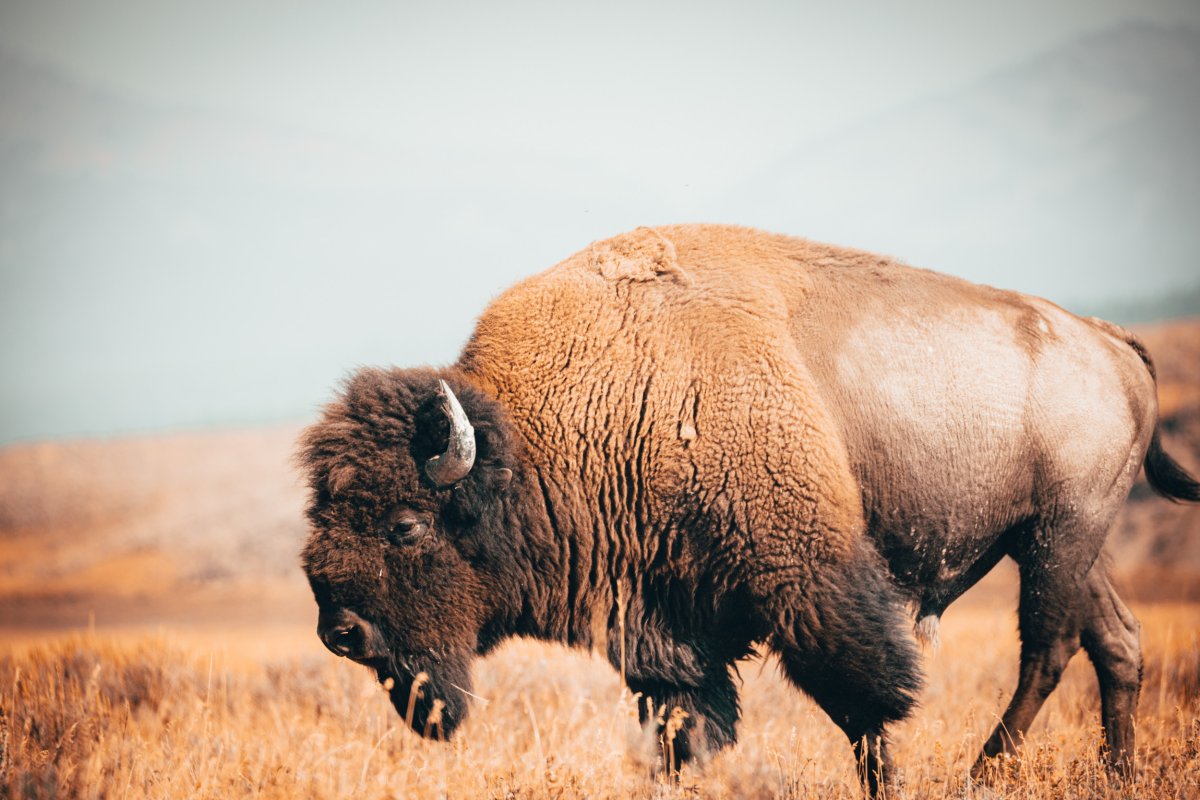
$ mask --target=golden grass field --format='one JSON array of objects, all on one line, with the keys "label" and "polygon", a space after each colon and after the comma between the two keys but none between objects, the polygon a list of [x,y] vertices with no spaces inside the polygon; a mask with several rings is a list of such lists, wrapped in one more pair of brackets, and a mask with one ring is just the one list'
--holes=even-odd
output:
[{"label": "golden grass field", "polygon": [[[4,787],[13,796],[147,797],[687,797],[758,797],[835,798],[860,796],[846,740],[821,711],[782,680],[773,660],[742,663],[744,717],[739,745],[701,767],[686,767],[678,787],[650,776],[655,754],[653,741],[638,728],[634,703],[611,668],[596,657],[537,642],[516,641],[477,666],[477,693],[483,697],[455,739],[447,745],[423,740],[408,732],[367,670],[318,651],[294,632],[268,632],[252,645],[243,631],[227,638],[217,630],[113,636],[83,632],[45,644],[19,646],[0,662],[0,703],[3,707]],[[1100,741],[1095,681],[1085,657],[1079,655],[1044,709],[1020,757],[997,774],[984,795],[968,788],[965,774],[1015,683],[1017,645],[1011,608],[1004,578],[981,598],[946,613],[941,651],[927,655],[928,684],[920,711],[893,732],[905,797],[1099,797],[1192,798],[1200,796],[1200,612],[1198,604],[1150,604],[1135,608],[1144,623],[1145,684],[1138,723],[1139,768],[1133,785],[1120,784],[1094,758]]]},{"label": "golden grass field", "polygon": [[[0,451],[0,797],[352,797],[356,798],[861,797],[848,744],[824,714],[786,682],[771,658],[741,663],[743,714],[738,747],[684,770],[677,784],[655,777],[656,742],[637,725],[636,706],[612,668],[592,654],[532,641],[514,641],[475,666],[477,700],[470,717],[450,744],[425,741],[408,732],[368,670],[329,655],[315,637],[315,609],[298,566],[304,494],[288,462],[297,430],[281,429],[15,446]],[[985,787],[968,785],[966,773],[1017,683],[1016,576],[1007,562],[945,613],[940,651],[925,653],[927,683],[918,712],[893,730],[894,755],[902,777],[895,794],[910,798],[1200,797],[1200,509],[1173,505],[1137,489],[1109,540],[1115,564],[1143,628],[1145,682],[1137,721],[1138,765],[1132,782],[1117,781],[1095,758],[1100,742],[1096,678],[1080,653],[1039,716],[1019,757],[999,766]],[[1160,365],[1169,450],[1194,472],[1200,465],[1200,374],[1200,322],[1147,331]]]}]

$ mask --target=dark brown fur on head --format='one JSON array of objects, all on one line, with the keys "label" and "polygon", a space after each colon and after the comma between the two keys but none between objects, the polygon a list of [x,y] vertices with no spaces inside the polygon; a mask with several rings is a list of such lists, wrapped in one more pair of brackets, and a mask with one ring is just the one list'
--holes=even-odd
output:
[{"label": "dark brown fur on head", "polygon": [[[363,661],[376,669],[380,681],[393,678],[392,700],[401,716],[406,714],[412,680],[422,670],[430,677],[414,710],[413,726],[420,732],[435,698],[445,702],[441,732],[450,733],[466,713],[465,693],[470,689],[469,661],[496,643],[495,629],[514,613],[514,576],[504,574],[513,565],[508,484],[515,458],[513,444],[498,406],[452,375],[428,370],[364,369],[349,378],[339,398],[327,407],[321,420],[304,432],[298,459],[308,478],[311,498],[306,512],[313,529],[301,559],[322,613],[350,611],[367,621],[379,635],[386,653]],[[438,406],[438,378],[446,379],[469,414],[476,431],[478,453],[474,467],[457,485],[436,487],[425,474],[425,462],[446,449],[450,424]],[[416,534],[395,530],[397,518],[414,514],[424,522]]]}]

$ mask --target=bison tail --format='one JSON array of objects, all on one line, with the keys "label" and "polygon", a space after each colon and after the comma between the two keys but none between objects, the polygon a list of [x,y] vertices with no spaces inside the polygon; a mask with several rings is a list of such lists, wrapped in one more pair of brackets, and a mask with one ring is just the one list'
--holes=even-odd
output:
[{"label": "bison tail", "polygon": [[[1151,487],[1161,495],[1173,501],[1200,502],[1200,484],[1162,448],[1159,426],[1157,422],[1143,464],[1147,479]],[[1089,317],[1088,321],[1115,338],[1126,343],[1140,358],[1152,379],[1157,382],[1155,366],[1146,345],[1125,328],[1096,317]]]},{"label": "bison tail", "polygon": [[[1143,464],[1149,485],[1161,495],[1173,501],[1200,502],[1200,484],[1177,462],[1163,449],[1160,436],[1160,427],[1157,423]],[[1156,370],[1148,349],[1138,338],[1124,328],[1097,318],[1091,318],[1091,322],[1124,342],[1137,353],[1152,378],[1157,382]]]},{"label": "bison tail", "polygon": [[1162,449],[1159,430],[1156,425],[1144,463],[1145,473],[1150,486],[1161,495],[1175,501],[1200,502],[1200,483]]}]

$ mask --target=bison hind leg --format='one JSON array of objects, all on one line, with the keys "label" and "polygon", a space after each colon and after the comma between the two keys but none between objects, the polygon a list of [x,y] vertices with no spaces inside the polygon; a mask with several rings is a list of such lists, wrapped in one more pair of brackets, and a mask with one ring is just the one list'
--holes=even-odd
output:
[{"label": "bison hind leg", "polygon": [[1109,578],[1107,557],[1102,557],[1093,566],[1087,578],[1087,586],[1091,607],[1083,626],[1081,641],[1093,664],[1098,677],[1101,699],[1102,722],[1105,734],[1104,748],[1110,765],[1123,775],[1130,776],[1133,771],[1134,749],[1134,715],[1136,711],[1142,676],[1142,664],[1139,623],[1118,595]]},{"label": "bison hind leg", "polygon": [[1098,511],[1083,504],[1069,516],[1044,522],[1014,543],[1012,554],[1020,569],[1019,627],[1021,642],[1021,658],[1017,687],[1002,717],[972,769],[973,777],[986,778],[993,757],[1015,752],[1048,696],[1054,691],[1071,658],[1083,647],[1091,658],[1098,677],[1108,757],[1112,766],[1126,775],[1132,771],[1134,752],[1134,714],[1140,689],[1141,659],[1138,622],[1114,591],[1107,574],[1107,558],[1101,554],[1103,540],[1126,489],[1120,490]]},{"label": "bison hind leg", "polygon": [[908,617],[902,600],[874,553],[863,553],[860,558],[837,569],[824,569],[794,592],[782,592],[772,643],[791,682],[813,698],[848,737],[858,758],[860,777],[874,796],[888,780],[891,769],[886,747],[885,726],[909,715],[922,684],[918,652],[909,629]]}]

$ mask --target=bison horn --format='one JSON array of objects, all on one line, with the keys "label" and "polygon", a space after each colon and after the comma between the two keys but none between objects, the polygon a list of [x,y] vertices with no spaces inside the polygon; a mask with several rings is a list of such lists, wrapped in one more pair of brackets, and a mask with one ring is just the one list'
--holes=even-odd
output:
[{"label": "bison horn", "polygon": [[463,479],[471,471],[476,455],[476,448],[473,428],[461,405],[448,385],[444,380],[439,380],[439,394],[442,410],[446,415],[450,424],[448,447],[444,453],[429,458],[425,465],[425,471],[432,482],[439,487],[447,487]]}]

